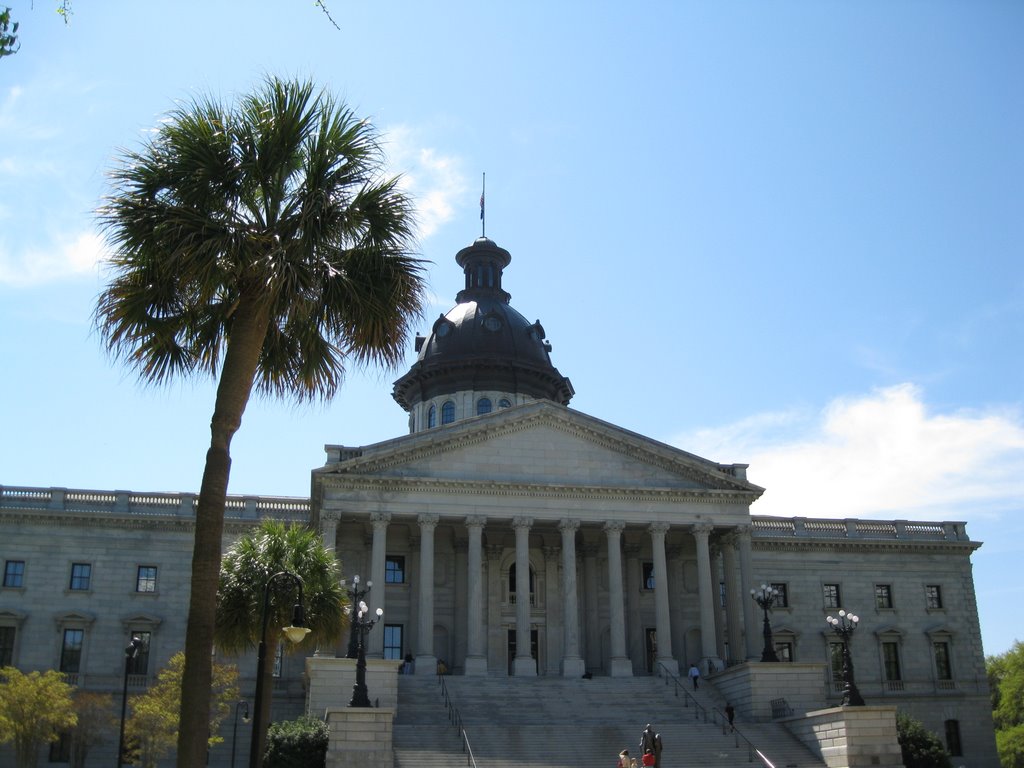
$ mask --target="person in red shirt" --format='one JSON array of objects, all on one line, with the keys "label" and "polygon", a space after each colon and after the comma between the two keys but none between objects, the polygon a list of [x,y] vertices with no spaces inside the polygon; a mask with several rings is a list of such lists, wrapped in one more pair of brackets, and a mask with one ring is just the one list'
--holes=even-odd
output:
[{"label": "person in red shirt", "polygon": [[655,756],[652,749],[648,748],[645,752],[642,757],[642,766],[655,766]]}]

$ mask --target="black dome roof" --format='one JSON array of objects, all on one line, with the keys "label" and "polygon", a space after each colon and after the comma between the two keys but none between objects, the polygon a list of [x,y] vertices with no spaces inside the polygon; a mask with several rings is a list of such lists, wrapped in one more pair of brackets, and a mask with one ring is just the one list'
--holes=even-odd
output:
[{"label": "black dome roof", "polygon": [[465,272],[465,287],[457,294],[455,307],[435,321],[429,336],[416,339],[419,357],[408,372],[394,384],[393,397],[407,410],[428,399],[465,390],[518,393],[567,405],[574,393],[570,382],[550,362],[551,346],[539,321],[532,323],[508,304],[511,296],[500,287],[503,270],[511,261],[510,253],[486,237],[480,237],[470,246],[459,251],[455,259]]}]

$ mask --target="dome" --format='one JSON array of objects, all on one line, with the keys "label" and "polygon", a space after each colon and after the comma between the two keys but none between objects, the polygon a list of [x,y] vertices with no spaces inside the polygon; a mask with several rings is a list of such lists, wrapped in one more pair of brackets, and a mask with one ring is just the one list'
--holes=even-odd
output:
[{"label": "dome", "polygon": [[393,397],[407,411],[428,400],[461,392],[494,392],[553,401],[566,406],[574,393],[571,383],[550,362],[551,345],[539,320],[531,323],[509,304],[510,296],[501,286],[503,270],[511,261],[510,253],[489,239],[482,237],[456,254],[456,261],[465,272],[465,286],[456,297],[456,306],[436,319],[429,334],[416,339],[418,358],[409,371],[394,384]]}]

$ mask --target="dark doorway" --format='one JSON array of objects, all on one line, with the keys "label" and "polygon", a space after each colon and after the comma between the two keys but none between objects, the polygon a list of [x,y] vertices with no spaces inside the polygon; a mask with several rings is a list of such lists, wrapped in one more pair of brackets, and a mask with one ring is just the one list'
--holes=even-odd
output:
[{"label": "dark doorway", "polygon": [[647,627],[645,631],[646,665],[646,672],[651,675],[654,671],[654,667],[657,657],[657,633],[655,628]]}]

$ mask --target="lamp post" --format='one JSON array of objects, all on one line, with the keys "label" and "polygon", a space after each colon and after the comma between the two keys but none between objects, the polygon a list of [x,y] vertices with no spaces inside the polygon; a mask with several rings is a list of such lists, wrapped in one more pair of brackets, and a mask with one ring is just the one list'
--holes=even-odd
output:
[{"label": "lamp post", "polygon": [[128,679],[131,661],[135,659],[139,651],[143,645],[143,641],[138,637],[132,637],[130,643],[125,649],[124,677],[123,678],[123,693],[120,723],[120,728],[117,763],[117,768],[121,768],[123,764],[125,741],[125,728],[126,710],[128,690]]},{"label": "lamp post", "polygon": [[841,638],[843,647],[842,654],[843,662],[842,669],[843,683],[843,698],[841,704],[845,706],[865,706],[864,701],[855,685],[853,665],[849,647],[849,642],[859,622],[859,617],[841,609],[837,617],[827,616],[826,621],[837,636]]},{"label": "lamp post", "polygon": [[232,742],[230,764],[230,768],[234,768],[235,764],[236,747],[237,739],[237,728],[239,715],[239,711],[242,710],[242,719],[244,723],[248,723],[250,719],[249,716],[249,706],[247,700],[239,700],[236,704],[232,735]]},{"label": "lamp post", "polygon": [[[383,615],[383,609],[377,608],[375,612],[376,618],[370,618],[369,609],[366,603],[361,599],[369,590],[373,583],[367,582],[366,590],[358,591],[359,577],[355,576],[353,580],[353,586],[349,589],[350,603],[348,609],[352,631],[351,637],[356,638],[356,679],[353,689],[352,697],[349,703],[349,707],[371,707],[365,678],[366,672],[365,639],[366,635]],[[352,646],[350,640],[349,658],[352,658]]]},{"label": "lamp post", "polygon": [[261,630],[258,651],[257,675],[253,709],[251,741],[249,763],[250,768],[260,768],[262,755],[260,753],[260,728],[262,713],[263,680],[266,661],[266,638],[269,617],[268,612],[271,587],[278,580],[289,580],[298,590],[298,600],[293,607],[291,625],[282,629],[289,642],[300,643],[311,630],[304,627],[303,588],[301,579],[296,575],[287,571],[281,571],[271,576],[265,584],[262,608]]},{"label": "lamp post", "polygon": [[[360,589],[360,575],[353,576],[351,585],[346,585],[346,581],[343,577],[341,581],[341,586],[347,590],[349,600],[350,612],[352,606],[359,606],[364,600],[366,595],[370,592],[373,582],[367,581],[364,588]],[[350,621],[350,636],[346,656],[347,659],[357,659],[359,651],[358,652],[359,641],[356,621]]]},{"label": "lamp post", "polygon": [[762,583],[759,589],[750,589],[751,596],[763,610],[763,627],[764,645],[761,658],[761,662],[779,662],[772,640],[772,634],[769,617],[769,613],[779,596],[779,590],[767,584]]}]

